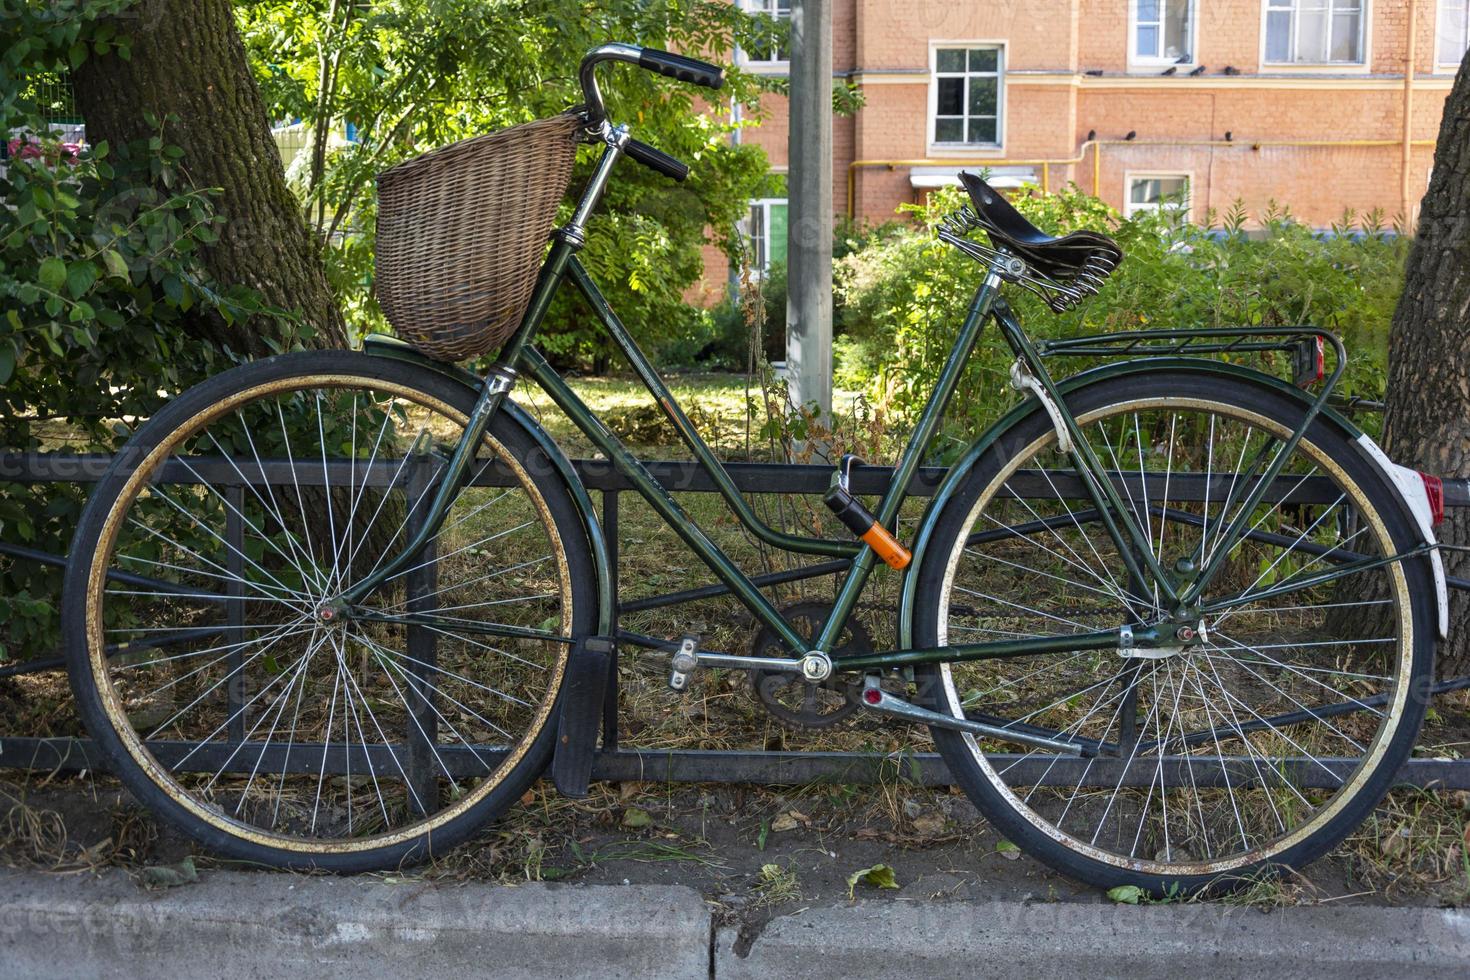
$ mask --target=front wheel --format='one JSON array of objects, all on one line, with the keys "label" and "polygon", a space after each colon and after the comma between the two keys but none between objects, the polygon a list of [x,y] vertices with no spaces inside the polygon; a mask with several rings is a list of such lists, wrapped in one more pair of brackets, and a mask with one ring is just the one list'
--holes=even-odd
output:
[{"label": "front wheel", "polygon": [[569,646],[562,640],[594,629],[594,573],[574,502],[536,442],[504,412],[495,417],[472,462],[469,480],[426,547],[361,604],[364,617],[333,612],[334,599],[402,550],[420,524],[475,400],[475,392],[428,369],[347,351],[291,354],[237,368],[190,389],[160,410],[129,442],[91,496],[74,541],[64,596],[67,655],[78,708],[112,768],[141,802],[207,846],[228,856],[279,866],[349,871],[391,867],[442,852],[517,800],[548,760]]},{"label": "front wheel", "polygon": [[[1129,883],[1163,895],[1237,882],[1281,866],[1302,866],[1341,841],[1384,795],[1416,741],[1432,671],[1432,588],[1423,558],[1367,568],[1368,560],[1410,550],[1418,540],[1399,499],[1336,425],[1318,419],[1293,451],[1264,501],[1245,515],[1246,539],[1219,555],[1222,531],[1240,513],[1244,492],[1304,417],[1302,403],[1264,385],[1191,371],[1098,381],[1067,396],[1088,443],[1148,539],[1148,551],[1180,585],[1218,558],[1220,567],[1202,597],[1202,612],[1179,624],[1158,592],[1131,575],[1044,414],[1037,410],[983,456],[941,516],[919,572],[914,642],[921,647],[1079,633],[1155,624],[1191,639],[1137,657],[1116,649],[942,664],[920,672],[921,692],[936,710],[1083,746],[1082,758],[1043,748],[1027,749],[936,728],[934,738],[956,779],[1002,834],[1064,873],[1107,887]],[[1319,574],[1333,567],[1349,573],[1327,582]]]}]

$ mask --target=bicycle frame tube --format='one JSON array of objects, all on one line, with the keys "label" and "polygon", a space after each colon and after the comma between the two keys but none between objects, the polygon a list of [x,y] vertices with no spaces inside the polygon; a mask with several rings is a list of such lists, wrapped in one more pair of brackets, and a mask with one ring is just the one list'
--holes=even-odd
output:
[{"label": "bicycle frame tube", "polygon": [[[813,649],[830,651],[853,609],[877,560],[868,544],[796,537],[770,529],[759,520],[736,488],[726,470],[678,406],[666,386],[575,257],[566,270],[646,386],[746,528],[774,546],[791,551],[854,558]],[[570,418],[593,441],[709,567],[761,621],[775,630],[795,653],[806,653],[807,645],[752,582],[687,516],[677,503],[534,350],[526,350],[521,357],[527,371]],[[876,514],[880,523],[890,524],[907,496],[908,487],[937,428],[997,294],[1000,277],[990,272],[974,297],[954,347],[897,466]]]}]

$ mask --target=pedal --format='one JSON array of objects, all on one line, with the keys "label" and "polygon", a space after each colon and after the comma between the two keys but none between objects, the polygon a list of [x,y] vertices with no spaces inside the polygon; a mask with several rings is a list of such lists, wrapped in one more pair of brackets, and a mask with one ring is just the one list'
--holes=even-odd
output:
[{"label": "pedal", "polygon": [[689,674],[699,666],[698,649],[699,637],[687,634],[680,638],[680,645],[673,658],[671,671],[668,683],[672,690],[681,692],[687,688]]},{"label": "pedal", "polygon": [[553,784],[564,797],[579,798],[587,797],[591,770],[599,734],[605,690],[616,649],[615,641],[607,637],[587,637],[579,642],[570,655],[563,689],[557,739],[552,765]]}]

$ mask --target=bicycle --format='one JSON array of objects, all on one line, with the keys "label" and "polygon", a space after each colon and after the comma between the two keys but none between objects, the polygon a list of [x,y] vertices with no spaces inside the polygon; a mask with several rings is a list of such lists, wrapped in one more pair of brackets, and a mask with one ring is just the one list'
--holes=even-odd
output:
[{"label": "bicycle", "polygon": [[[598,64],[621,61],[717,90],[719,67],[630,45],[605,44],[582,61],[583,106],[516,136],[557,149],[534,167],[500,145],[498,160],[555,208],[578,140],[602,147],[587,187],[541,259],[550,222],[529,234],[526,298],[506,303],[498,356],[483,377],[447,363],[483,338],[438,305],[481,294],[436,282],[410,303],[384,286],[384,307],[418,323],[420,347],[370,337],[363,351],[296,352],[237,367],[177,396],[137,431],[96,488],[79,525],[65,581],[65,624],[70,673],[82,715],[110,766],[145,805],[216,852],[271,865],[352,872],[418,861],[451,848],[514,803],[550,764],[558,789],[585,794],[605,678],[618,648],[605,537],[587,492],[555,443],[508,395],[521,378],[534,380],[785,650],[761,657],[705,649],[695,635],[665,642],[675,691],[702,669],[757,670],[813,687],[852,677],[862,709],[928,728],[955,779],[999,833],[1054,868],[1091,883],[1177,894],[1309,862],[1343,839],[1383,796],[1412,747],[1425,712],[1436,628],[1444,630],[1444,581],[1425,507],[1373,443],[1326,403],[1346,361],[1340,340],[1315,328],[1134,331],[1036,343],[1024,331],[1002,289],[1028,288],[1060,312],[1096,293],[1123,255],[1101,232],[1043,235],[977,176],[962,175],[971,200],[937,234],[981,263],[979,281],[947,362],[874,509],[848,489],[855,460],[843,459],[826,499],[853,538],[792,535],[761,522],[577,260],[588,220],[623,156],[679,180],[689,169],[610,122],[594,75]],[[532,343],[554,292],[569,281],[584,297],[743,526],[776,549],[849,562],[829,611],[787,618],[559,377]],[[906,549],[891,531],[972,349],[990,322],[1015,356],[1011,382],[1026,398],[954,462]],[[895,650],[840,652],[842,634],[880,559],[902,574]],[[1215,356],[1266,351],[1298,357],[1319,392]],[[1070,356],[1100,364],[1059,380],[1047,365]]]}]

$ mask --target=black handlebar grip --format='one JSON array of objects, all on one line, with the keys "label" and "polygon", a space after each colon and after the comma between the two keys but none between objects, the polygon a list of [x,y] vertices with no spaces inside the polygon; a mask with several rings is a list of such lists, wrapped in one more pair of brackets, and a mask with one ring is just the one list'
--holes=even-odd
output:
[{"label": "black handlebar grip", "polygon": [[723,68],[699,60],[654,49],[643,48],[639,57],[639,66],[657,72],[667,77],[717,90],[723,86],[724,78]]},{"label": "black handlebar grip", "polygon": [[683,182],[691,171],[688,165],[648,144],[629,138],[624,146],[624,152],[636,161],[676,181]]}]

